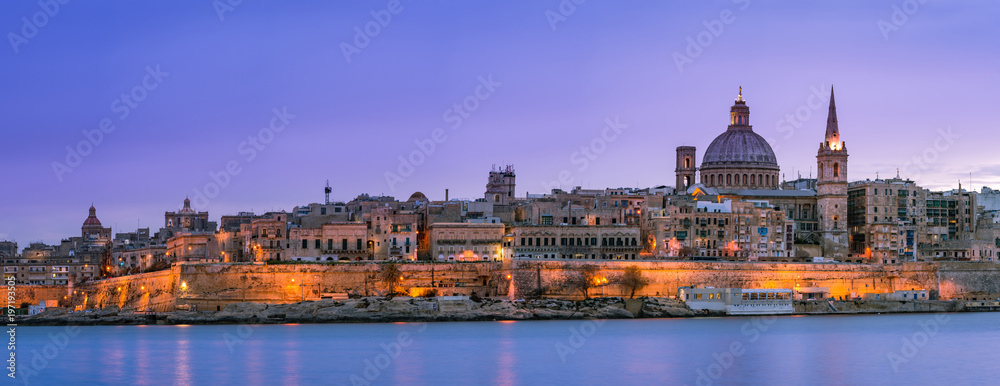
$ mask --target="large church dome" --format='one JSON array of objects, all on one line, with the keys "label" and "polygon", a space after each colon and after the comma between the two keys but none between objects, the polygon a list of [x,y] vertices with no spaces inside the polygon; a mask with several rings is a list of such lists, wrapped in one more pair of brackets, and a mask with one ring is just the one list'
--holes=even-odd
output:
[{"label": "large church dome", "polygon": [[706,151],[700,169],[702,183],[709,187],[744,189],[777,189],[779,184],[779,167],[773,150],[765,139],[753,131],[752,127],[749,123],[749,108],[743,99],[741,90],[730,112],[730,123],[727,130],[714,139]]},{"label": "large church dome", "polygon": [[717,137],[709,146],[703,158],[703,166],[714,165],[723,165],[734,163],[744,166],[751,164],[759,166],[769,166],[778,167],[775,155],[767,141],[762,137],[749,129],[734,128],[729,129]]}]

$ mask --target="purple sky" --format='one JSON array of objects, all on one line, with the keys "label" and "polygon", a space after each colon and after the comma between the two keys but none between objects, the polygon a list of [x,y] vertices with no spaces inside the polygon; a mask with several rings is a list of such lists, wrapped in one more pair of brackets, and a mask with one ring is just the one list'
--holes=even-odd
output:
[{"label": "purple sky", "polygon": [[[245,2],[220,14],[207,1],[69,2],[47,17],[36,1],[3,2],[0,21],[8,45],[0,47],[4,133],[0,164],[4,175],[0,199],[0,240],[55,242],[77,234],[92,202],[102,222],[116,232],[162,226],[162,212],[178,209],[187,195],[213,219],[243,210],[262,212],[322,201],[324,181],[331,180],[334,199],[346,201],[361,193],[392,195],[403,200],[417,190],[438,201],[449,187],[452,199],[481,197],[491,164],[514,163],[517,170],[517,194],[546,192],[563,170],[564,188],[673,185],[674,147],[697,145],[699,159],[712,139],[727,128],[728,110],[742,84],[754,130],[770,140],[786,179],[809,174],[824,133],[829,86],[835,84],[841,133],[850,151],[850,180],[894,176],[897,168],[929,189],[951,189],[972,176],[973,186],[1000,185],[996,143],[1000,3],[933,1],[903,10],[904,2],[761,2],[672,2],[586,2],[556,19],[562,1],[403,1],[394,14],[386,10],[390,2]],[[439,127],[445,138],[401,181],[387,182],[386,172],[399,174],[400,160],[421,149],[414,143],[432,138]],[[105,120],[115,126],[74,168],[67,160],[67,146],[76,147]],[[371,11],[392,16],[348,62],[343,50],[373,18]],[[216,196],[206,202],[194,198],[228,163],[240,170]],[[276,109],[295,115],[279,133],[267,129]],[[611,141],[600,139],[606,120],[628,125]],[[797,113],[805,118],[797,128],[781,119]],[[584,145],[595,147],[590,160],[576,153]],[[454,111],[453,105],[465,102],[476,111]],[[695,54],[678,70],[677,56]],[[495,81],[489,94],[479,78]],[[259,134],[267,144],[243,142]],[[54,161],[73,169],[55,173]],[[121,94],[132,94],[142,101],[124,101]],[[36,31],[21,18],[41,22]]]}]

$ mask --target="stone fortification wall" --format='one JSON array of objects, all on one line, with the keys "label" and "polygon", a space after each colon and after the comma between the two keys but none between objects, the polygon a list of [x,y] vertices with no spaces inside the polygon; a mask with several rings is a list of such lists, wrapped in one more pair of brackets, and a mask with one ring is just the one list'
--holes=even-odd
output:
[{"label": "stone fortification wall", "polygon": [[[589,292],[591,296],[627,296],[628,289],[615,283],[627,266],[636,265],[650,282],[636,296],[674,296],[678,287],[691,285],[716,287],[781,288],[827,287],[832,297],[855,297],[867,293],[886,293],[898,290],[925,289],[939,291],[941,298],[947,299],[961,293],[981,291],[1000,293],[1000,265],[985,263],[910,263],[893,266],[850,264],[683,262],[508,261],[503,263],[407,263],[398,265],[402,277],[401,286],[415,295],[428,288],[436,288],[439,295],[523,296],[541,287],[547,296],[576,297],[580,295],[564,288],[566,281],[583,263],[596,265],[598,278],[607,279]],[[114,305],[139,309],[160,310],[172,309],[177,305],[195,305],[201,310],[215,310],[236,302],[287,303],[319,299],[326,294],[382,295],[386,291],[377,276],[383,265],[370,263],[333,264],[305,264],[252,265],[248,264],[181,264],[163,271],[97,281],[77,286],[76,304],[86,304],[89,308]]]}]

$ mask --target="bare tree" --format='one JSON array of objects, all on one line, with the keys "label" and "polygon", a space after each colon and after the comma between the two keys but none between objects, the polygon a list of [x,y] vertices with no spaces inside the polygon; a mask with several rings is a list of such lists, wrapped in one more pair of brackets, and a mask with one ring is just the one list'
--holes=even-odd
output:
[{"label": "bare tree", "polygon": [[575,269],[570,265],[566,265],[565,268],[568,271],[564,280],[564,286],[570,290],[579,292],[587,299],[589,299],[589,290],[601,283],[597,275],[598,269],[595,265],[589,264],[584,264]]},{"label": "bare tree", "polygon": [[377,279],[386,289],[386,295],[391,297],[400,294],[404,293],[402,286],[403,276],[398,266],[395,262],[389,262],[381,267],[377,274]]},{"label": "bare tree", "polygon": [[649,285],[650,281],[642,275],[642,271],[638,266],[632,265],[625,268],[624,273],[619,277],[618,284],[619,284],[629,291],[629,298],[634,298],[636,292]]}]

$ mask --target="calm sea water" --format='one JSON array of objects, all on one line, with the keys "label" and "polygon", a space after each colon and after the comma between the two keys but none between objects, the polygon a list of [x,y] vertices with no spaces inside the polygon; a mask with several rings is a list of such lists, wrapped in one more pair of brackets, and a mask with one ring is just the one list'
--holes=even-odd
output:
[{"label": "calm sea water", "polygon": [[1000,380],[1000,367],[995,364],[1000,343],[1000,313],[625,320],[430,323],[219,326],[183,326],[59,327],[19,327],[17,331],[19,375],[34,384],[239,384],[244,385],[299,384],[491,384],[514,385],[592,384],[597,385],[640,384],[794,384],[997,384]]}]

